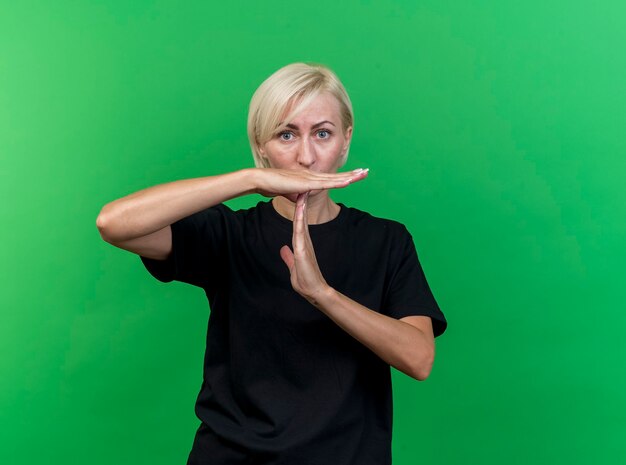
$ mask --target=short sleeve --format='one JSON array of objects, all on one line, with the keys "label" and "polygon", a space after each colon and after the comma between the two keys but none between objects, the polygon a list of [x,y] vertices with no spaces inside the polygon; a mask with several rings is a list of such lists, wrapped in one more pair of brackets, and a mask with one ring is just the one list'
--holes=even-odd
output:
[{"label": "short sleeve", "polygon": [[219,271],[222,265],[222,253],[225,234],[225,214],[231,210],[223,204],[219,204],[181,219],[171,224],[172,236],[172,251],[166,260],[159,260],[140,256],[142,262],[149,273],[158,280],[165,283],[173,281],[178,281],[204,288],[210,287],[212,282],[220,275]]},{"label": "short sleeve", "polygon": [[406,228],[401,224],[401,233],[392,252],[393,257],[389,271],[389,278],[384,300],[384,309],[386,314],[397,319],[412,315],[423,315],[431,317],[435,338],[443,333],[447,327],[447,320],[438,305],[432,293],[417,255],[416,249],[412,237]]}]

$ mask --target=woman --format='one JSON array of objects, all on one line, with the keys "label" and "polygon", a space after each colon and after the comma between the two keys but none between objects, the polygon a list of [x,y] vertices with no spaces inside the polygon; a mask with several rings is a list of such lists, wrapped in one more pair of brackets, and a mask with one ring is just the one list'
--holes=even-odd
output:
[{"label": "woman", "polygon": [[[204,288],[210,305],[203,383],[195,406],[200,423],[187,464],[260,464],[379,465],[391,463],[392,407],[390,365],[419,381],[428,378],[434,359],[434,338],[445,331],[447,323],[430,290],[417,257],[411,235],[403,225],[332,201],[329,189],[344,188],[367,177],[367,170],[337,172],[346,162],[353,129],[352,105],[344,88],[333,72],[323,65],[295,63],[277,70],[254,93],[249,107],[248,133],[256,167],[220,175],[182,180],[151,187],[105,205],[97,220],[98,228],[106,242],[138,254],[148,271],[161,282],[180,281]],[[252,192],[271,198],[251,208],[233,211],[222,202]]]}]

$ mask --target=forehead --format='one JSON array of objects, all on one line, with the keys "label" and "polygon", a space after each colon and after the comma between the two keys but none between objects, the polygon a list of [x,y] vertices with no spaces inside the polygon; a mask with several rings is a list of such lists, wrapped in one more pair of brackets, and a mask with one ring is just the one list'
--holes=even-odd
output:
[{"label": "forehead", "polygon": [[[306,123],[314,124],[323,120],[328,120],[337,123],[340,119],[340,106],[338,101],[331,93],[323,92],[316,96],[307,106],[302,109],[294,116],[290,122],[298,123],[299,122],[303,124]],[[283,116],[283,117],[287,116],[297,102],[292,101],[288,106]]]}]

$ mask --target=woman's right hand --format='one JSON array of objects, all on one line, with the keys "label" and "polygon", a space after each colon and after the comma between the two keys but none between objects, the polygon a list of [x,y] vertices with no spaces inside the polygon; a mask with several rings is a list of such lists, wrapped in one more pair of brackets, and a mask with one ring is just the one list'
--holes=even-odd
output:
[{"label": "woman's right hand", "polygon": [[364,179],[368,173],[368,169],[359,169],[347,172],[332,173],[316,172],[304,169],[300,170],[293,170],[269,168],[254,168],[255,180],[255,192],[267,197],[273,197],[280,195],[296,198],[297,194],[313,191],[345,187],[354,182]]}]

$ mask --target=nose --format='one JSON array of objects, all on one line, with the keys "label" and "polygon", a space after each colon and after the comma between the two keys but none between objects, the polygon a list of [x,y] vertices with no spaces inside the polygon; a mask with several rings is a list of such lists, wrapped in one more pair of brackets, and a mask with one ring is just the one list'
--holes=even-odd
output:
[{"label": "nose", "polygon": [[298,148],[297,158],[297,162],[302,166],[308,169],[315,163],[316,155],[314,145],[305,136]]}]

